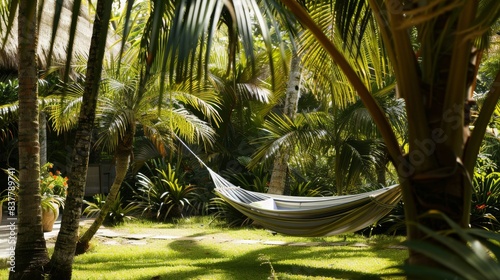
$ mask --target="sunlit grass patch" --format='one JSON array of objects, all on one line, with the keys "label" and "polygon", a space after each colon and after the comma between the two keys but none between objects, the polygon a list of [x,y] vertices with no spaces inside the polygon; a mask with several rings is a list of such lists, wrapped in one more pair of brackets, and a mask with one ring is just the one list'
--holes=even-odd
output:
[{"label": "sunlit grass patch", "polygon": [[162,279],[266,279],[273,275],[270,264],[274,267],[274,275],[282,279],[380,279],[384,273],[391,272],[383,269],[390,266],[401,264],[407,255],[406,251],[402,250],[387,249],[374,252],[372,247],[330,246],[319,247],[293,246],[279,246],[259,244],[237,244],[230,242],[214,243],[209,240],[195,241],[170,241],[159,240],[148,241],[147,245],[122,245],[118,246],[102,245],[95,246],[91,251],[84,255],[76,257],[74,267],[74,279],[150,279],[158,275]]},{"label": "sunlit grass patch", "polygon": [[[73,268],[73,279],[153,279],[212,279],[216,280],[237,279],[247,280],[262,279],[332,279],[397,279],[384,277],[387,273],[396,272],[385,268],[402,264],[407,257],[407,251],[391,247],[402,241],[403,237],[375,236],[368,238],[354,234],[326,237],[294,237],[275,234],[267,230],[258,228],[229,228],[205,218],[198,218],[174,223],[157,223],[139,220],[110,229],[121,234],[149,235],[146,239],[134,240],[123,237],[113,238],[95,237],[88,252],[82,255],[76,256]],[[176,239],[155,239],[150,237],[159,235],[180,237]],[[6,269],[0,273],[0,279],[7,279]],[[287,245],[273,245],[282,242]]]}]

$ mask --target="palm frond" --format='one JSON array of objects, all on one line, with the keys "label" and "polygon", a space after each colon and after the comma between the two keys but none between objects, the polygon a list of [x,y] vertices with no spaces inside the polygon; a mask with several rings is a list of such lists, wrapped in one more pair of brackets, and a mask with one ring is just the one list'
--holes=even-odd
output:
[{"label": "palm frond", "polygon": [[307,117],[299,114],[294,120],[292,120],[286,116],[281,116],[274,113],[269,113],[269,119],[265,121],[262,129],[264,136],[258,138],[254,142],[258,147],[252,156],[252,160],[249,165],[250,169],[259,162],[273,157],[279,150],[293,151],[302,143],[307,143],[305,149],[314,149],[315,145],[318,141],[326,136],[326,132],[321,125],[321,119],[313,117],[316,114],[311,114],[312,117]]},{"label": "palm frond", "polygon": [[[1,29],[5,31],[1,39],[1,47],[0,49],[4,49],[5,46],[9,37],[12,32],[17,32],[12,30],[13,28],[15,17],[17,10],[18,10],[19,0],[2,0],[0,3],[0,25]],[[36,1],[31,4],[36,5]]]},{"label": "palm frond", "polygon": [[172,110],[169,112],[168,121],[177,125],[173,129],[173,131],[182,138],[186,140],[190,143],[195,143],[200,142],[207,146],[211,146],[215,141],[215,133],[213,128],[205,122],[201,120],[197,117],[191,114],[183,108]]}]

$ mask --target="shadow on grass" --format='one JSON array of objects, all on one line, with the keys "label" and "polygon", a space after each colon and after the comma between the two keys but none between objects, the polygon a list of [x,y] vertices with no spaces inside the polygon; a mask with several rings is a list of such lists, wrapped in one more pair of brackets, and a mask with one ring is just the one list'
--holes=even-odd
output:
[{"label": "shadow on grass", "polygon": [[[280,279],[307,279],[313,277],[320,279],[382,279],[383,275],[379,273],[362,272],[362,268],[358,270],[346,268],[345,262],[359,263],[361,267],[366,260],[377,257],[383,259],[387,259],[394,263],[402,263],[401,254],[395,254],[393,250],[381,250],[372,248],[359,248],[339,246],[320,246],[314,247],[240,244],[233,242],[225,242],[218,240],[211,243],[209,238],[199,242],[194,240],[154,241],[153,246],[128,245],[113,253],[104,251],[95,253],[90,252],[76,262],[74,268],[78,271],[92,271],[106,275],[112,272],[123,273],[133,279],[178,279],[232,279],[241,280],[252,279],[267,279],[271,276],[276,276]],[[202,233],[198,233],[188,236],[192,238],[206,236]]]}]

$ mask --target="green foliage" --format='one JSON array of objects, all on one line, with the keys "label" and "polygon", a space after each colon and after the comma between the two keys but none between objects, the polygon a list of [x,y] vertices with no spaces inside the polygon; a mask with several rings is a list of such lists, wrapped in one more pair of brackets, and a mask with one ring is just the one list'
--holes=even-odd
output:
[{"label": "green foliage", "polygon": [[471,225],[474,227],[479,227],[495,231],[500,230],[500,224],[496,217],[500,217],[500,172],[494,172],[489,174],[484,174],[476,173],[473,182],[473,190],[471,212]]},{"label": "green foliage", "polygon": [[[135,217],[131,216],[138,211],[138,207],[132,203],[127,204],[125,207],[122,207],[122,200],[120,192],[119,192],[114,202],[111,206],[103,222],[104,225],[109,226],[115,226],[123,224],[127,220],[131,220]],[[91,202],[84,200],[84,202],[87,206],[82,213],[88,217],[94,217],[98,216],[100,212],[106,201],[106,196],[103,194],[97,194],[93,196],[93,202]]]},{"label": "green foliage", "polygon": [[135,197],[137,201],[135,203],[142,211],[143,215],[158,220],[164,221],[168,218],[175,218],[182,217],[184,213],[193,208],[191,201],[196,198],[196,189],[193,185],[184,183],[183,174],[179,173],[168,163],[166,163],[162,160],[152,160],[147,166],[151,175],[147,175],[140,172],[136,175],[136,186],[138,186]]},{"label": "green foliage", "polygon": [[307,196],[314,197],[321,196],[321,188],[316,186],[315,185],[313,181],[309,181],[305,182],[296,182],[295,184],[291,184],[290,189],[290,194],[293,196]]},{"label": "green foliage", "polygon": [[420,230],[427,234],[427,238],[420,240],[409,240],[404,243],[408,248],[425,256],[434,261],[442,267],[421,266],[406,264],[400,267],[407,276],[422,279],[468,279],[472,280],[479,279],[497,279],[500,274],[500,265],[499,261],[500,255],[500,235],[487,230],[474,228],[470,229],[464,229],[443,214],[439,213],[429,213],[427,216],[438,219],[442,219],[452,228],[449,230],[436,232],[422,225],[416,225]]},{"label": "green foliage", "polygon": [[9,80],[6,82],[0,82],[0,105],[4,105],[16,102],[18,99],[18,94],[17,96],[18,88],[18,81],[19,80],[15,79],[13,80]]},{"label": "green foliage", "polygon": [[[63,177],[59,170],[52,171],[53,164],[49,162],[41,167],[40,174],[40,183],[41,205],[42,208],[55,210],[56,206],[64,208],[65,200],[68,186],[67,182],[69,177]],[[15,201],[18,201],[19,178],[15,175],[18,172],[11,173],[6,170],[3,171],[10,175],[16,183],[16,188],[13,192],[15,197]]]},{"label": "green foliage", "polygon": [[[251,170],[245,169],[245,171],[236,172],[233,170],[227,170],[223,172],[230,181],[244,189],[252,191],[266,193],[268,189],[269,177],[270,175],[265,168],[264,165],[259,165]],[[251,158],[241,156],[237,159],[243,166],[247,165]]]},{"label": "green foliage", "polygon": [[[269,174],[265,169],[264,165],[260,164],[251,170],[245,169],[245,171],[239,172],[232,170],[225,170],[223,173],[232,183],[244,189],[256,192],[267,193],[269,180]],[[253,221],[242,213],[234,208],[220,197],[214,197],[210,203],[210,208],[214,214],[215,217],[226,222],[229,227],[242,227],[251,224]],[[248,164],[250,158],[242,156],[238,158],[239,163],[244,166]]]},{"label": "green foliage", "polygon": [[237,210],[221,198],[220,197],[216,197],[211,200],[210,204],[210,208],[214,213],[214,217],[223,221],[230,227],[240,227],[247,226],[253,222],[252,220],[239,211]]}]

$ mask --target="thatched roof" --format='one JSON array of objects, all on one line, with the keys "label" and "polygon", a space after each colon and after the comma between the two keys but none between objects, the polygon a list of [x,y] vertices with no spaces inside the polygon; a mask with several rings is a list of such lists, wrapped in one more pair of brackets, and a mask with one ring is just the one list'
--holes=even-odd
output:
[{"label": "thatched roof", "polygon": [[[62,1],[63,5],[59,21],[59,25],[54,42],[51,64],[59,63],[65,63],[68,56],[67,52],[69,37],[69,33],[72,17],[72,5],[73,1]],[[39,65],[39,69],[45,69],[47,65],[52,33],[52,29],[54,14],[55,0],[45,0],[44,3],[39,29],[38,53]],[[88,9],[85,5],[86,1],[82,1],[82,6],[78,20],[73,48],[73,57],[80,55],[87,56],[89,50],[92,33],[92,28],[93,18],[89,17]],[[3,49],[0,49],[0,69],[9,70],[17,70],[18,61],[17,58],[17,43],[18,39],[17,32],[18,26],[16,17],[11,32]],[[115,44],[117,40],[110,32],[107,40],[108,50],[116,54],[119,52],[119,44]],[[5,27],[0,25],[0,33],[2,40],[5,36]]]}]

